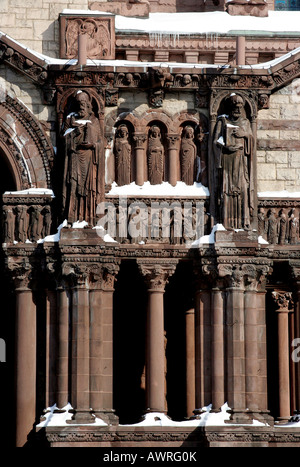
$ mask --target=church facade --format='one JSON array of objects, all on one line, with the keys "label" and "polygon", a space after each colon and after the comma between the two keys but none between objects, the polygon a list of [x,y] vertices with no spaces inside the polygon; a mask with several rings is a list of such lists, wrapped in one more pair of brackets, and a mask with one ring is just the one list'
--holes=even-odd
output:
[{"label": "church facade", "polygon": [[[6,441],[19,446],[154,446],[189,447],[224,446],[300,446],[300,251],[299,247],[300,183],[300,49],[296,49],[299,37],[292,27],[285,34],[271,22],[290,11],[298,16],[297,5],[257,2],[143,2],[83,2],[73,5],[42,1],[20,7],[12,0],[4,1],[0,40],[0,182],[2,198],[1,292],[7,305],[1,316],[1,337],[6,342],[5,396],[10,417],[15,419]],[[204,29],[187,31],[186,15],[194,15],[199,23],[215,22],[213,34]],[[265,26],[237,29],[235,20],[254,20],[259,16]],[[152,20],[174,22],[173,28],[153,28]],[[229,22],[227,33],[216,27],[216,19]]]}]

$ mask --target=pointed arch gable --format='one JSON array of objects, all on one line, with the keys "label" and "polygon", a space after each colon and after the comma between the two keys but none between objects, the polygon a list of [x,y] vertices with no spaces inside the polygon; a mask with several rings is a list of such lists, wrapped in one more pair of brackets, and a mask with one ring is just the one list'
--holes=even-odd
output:
[{"label": "pointed arch gable", "polygon": [[16,99],[7,94],[1,98],[0,105],[0,141],[1,157],[5,157],[7,164],[14,179],[15,185],[17,190],[33,187],[40,188],[51,188],[50,165],[54,157],[54,149],[48,137],[44,131],[41,125],[28,108]]}]

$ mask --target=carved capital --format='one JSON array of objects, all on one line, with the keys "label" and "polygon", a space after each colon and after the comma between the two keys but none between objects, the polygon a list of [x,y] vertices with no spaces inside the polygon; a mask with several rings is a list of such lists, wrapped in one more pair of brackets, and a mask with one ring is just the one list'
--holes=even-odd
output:
[{"label": "carved capital", "polygon": [[158,291],[163,292],[165,291],[165,287],[168,282],[170,276],[174,274],[178,261],[178,260],[161,261],[149,260],[137,260],[139,269],[144,278],[149,291]]},{"label": "carved capital", "polygon": [[27,258],[23,258],[23,260],[19,262],[15,261],[11,258],[8,258],[7,268],[10,274],[14,284],[15,290],[27,290],[31,288],[32,276],[32,268]]},{"label": "carved capital", "polygon": [[135,148],[138,149],[143,148],[144,146],[144,144],[147,138],[148,137],[144,134],[135,133],[133,136],[133,139],[135,143]]},{"label": "carved capital", "polygon": [[64,279],[68,282],[71,287],[79,287],[83,288],[88,285],[87,284],[88,274],[89,276],[88,266],[84,264],[80,264],[73,262],[75,263],[63,263],[62,268],[62,275]]},{"label": "carved capital", "polygon": [[177,149],[178,141],[180,140],[180,136],[175,134],[171,135],[167,135],[167,137],[168,145],[169,149]]},{"label": "carved capital", "polygon": [[98,289],[108,291],[113,291],[116,277],[119,271],[119,265],[115,263],[98,263],[90,266],[89,280],[89,284],[91,289]]},{"label": "carved capital", "polygon": [[280,291],[273,291],[272,293],[272,297],[276,307],[275,311],[281,313],[288,313],[293,311],[294,301],[293,302],[292,292]]}]

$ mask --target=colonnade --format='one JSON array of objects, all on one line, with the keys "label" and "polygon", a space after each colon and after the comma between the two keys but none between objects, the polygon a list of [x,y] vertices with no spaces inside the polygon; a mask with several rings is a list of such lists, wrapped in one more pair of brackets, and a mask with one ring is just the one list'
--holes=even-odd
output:
[{"label": "colonnade", "polygon": [[[212,411],[218,411],[226,401],[231,410],[230,423],[252,423],[254,418],[270,423],[271,419],[268,408],[266,321],[266,279],[270,265],[253,259],[247,262],[233,262],[226,260],[217,263],[195,264],[195,307],[186,311],[186,403],[188,416],[200,416],[202,407],[212,404]],[[59,412],[70,402],[75,411],[69,424],[93,423],[96,415],[109,425],[119,423],[113,407],[113,304],[114,282],[119,270],[120,261],[113,258],[96,263],[63,263],[61,273],[56,281],[55,300],[56,305],[55,390],[55,403]],[[36,421],[36,364],[37,346],[36,307],[32,288],[30,267],[23,264],[18,268],[13,267],[16,298],[16,395],[17,446],[23,446]],[[179,259],[140,258],[136,260],[147,287],[148,299],[146,337],[146,409],[151,412],[166,412],[164,317],[164,293],[169,279],[175,272]],[[291,373],[289,314],[295,313],[294,327],[299,330],[299,298],[294,308],[292,294],[274,290],[273,295],[276,305],[279,350],[278,355],[279,421],[287,421],[291,414],[291,397],[294,409],[300,410],[299,364],[295,364]]]}]

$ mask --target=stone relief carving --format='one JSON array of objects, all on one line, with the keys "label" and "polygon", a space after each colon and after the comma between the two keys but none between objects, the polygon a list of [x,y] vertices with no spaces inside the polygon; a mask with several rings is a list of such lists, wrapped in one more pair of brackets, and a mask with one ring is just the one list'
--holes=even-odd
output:
[{"label": "stone relief carving", "polygon": [[118,128],[116,132],[116,136],[114,145],[116,166],[116,181],[119,186],[125,185],[131,183],[131,145],[129,141],[129,131],[127,125],[121,124]]},{"label": "stone relief carving", "polygon": [[87,57],[90,59],[94,59],[113,58],[112,27],[112,18],[104,18],[91,17],[89,18],[71,18],[63,19],[62,22],[66,21],[65,30],[63,25],[61,26],[64,33],[64,42],[61,46],[61,53],[67,58],[75,58],[78,54],[78,34],[85,34],[88,36],[87,45]]},{"label": "stone relief carving", "polygon": [[213,138],[214,160],[216,175],[217,198],[216,203],[220,208],[219,214],[221,222],[226,229],[249,229],[251,224],[251,217],[254,206],[254,197],[252,161],[253,153],[253,136],[250,122],[246,116],[244,99],[234,93],[227,100],[228,115],[222,115],[218,118],[215,129]]},{"label": "stone relief carving", "polygon": [[92,103],[92,99],[88,93],[84,91],[77,91],[75,98],[75,109],[66,118],[63,127],[63,134],[65,158],[63,181],[63,214],[69,223],[85,220],[90,224],[94,224],[96,215],[96,208],[100,193],[100,158],[103,142],[101,138],[99,121],[93,110]]}]

